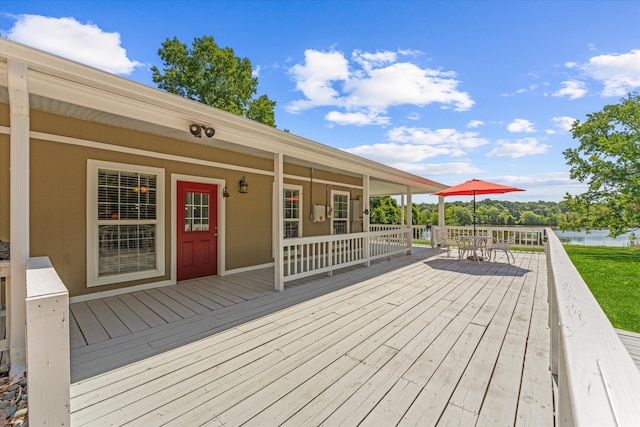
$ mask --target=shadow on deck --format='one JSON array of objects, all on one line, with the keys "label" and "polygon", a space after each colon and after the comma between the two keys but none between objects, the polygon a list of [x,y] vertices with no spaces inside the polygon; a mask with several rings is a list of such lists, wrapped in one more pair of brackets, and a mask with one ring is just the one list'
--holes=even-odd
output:
[{"label": "shadow on deck", "polygon": [[[280,293],[269,290],[271,270],[256,273],[238,286],[255,292],[254,297],[184,318],[98,342],[78,346],[72,350],[72,425],[322,425],[550,425],[554,424],[552,379],[549,370],[549,337],[545,254],[517,253],[515,265],[498,262],[476,262],[446,257],[441,251],[414,247],[413,254],[375,263],[369,268],[359,267],[293,283]],[[231,289],[226,277],[181,283],[171,288],[183,297],[191,292],[195,302],[206,305],[204,289]],[[184,300],[180,303],[195,312],[196,306]],[[155,302],[165,298],[152,292]],[[231,292],[239,298],[240,288]]]}]

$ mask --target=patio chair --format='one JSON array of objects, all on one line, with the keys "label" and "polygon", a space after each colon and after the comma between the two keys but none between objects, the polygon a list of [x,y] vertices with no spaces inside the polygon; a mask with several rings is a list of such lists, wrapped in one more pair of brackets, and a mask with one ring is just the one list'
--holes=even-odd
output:
[{"label": "patio chair", "polygon": [[468,252],[470,256],[475,254],[475,247],[472,240],[470,236],[459,236],[455,239],[458,250],[458,259],[460,260],[466,257]]},{"label": "patio chair", "polygon": [[488,250],[489,254],[489,261],[491,258],[492,253],[495,262],[498,251],[503,251],[507,257],[508,262],[511,263],[509,256],[510,254],[513,259],[514,264],[515,262],[515,256],[512,254],[511,249],[515,243],[515,234],[509,234],[507,239],[499,240],[493,240],[490,242]]},{"label": "patio chair", "polygon": [[439,247],[447,249],[447,257],[451,256],[450,255],[451,245],[446,228],[442,227],[433,227],[433,233],[434,239],[436,243]]}]

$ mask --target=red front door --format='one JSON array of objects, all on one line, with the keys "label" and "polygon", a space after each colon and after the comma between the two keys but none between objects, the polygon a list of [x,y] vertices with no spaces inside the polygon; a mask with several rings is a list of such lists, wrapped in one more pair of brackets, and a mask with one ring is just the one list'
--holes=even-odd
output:
[{"label": "red front door", "polygon": [[177,280],[182,280],[213,275],[217,274],[217,238],[218,234],[217,219],[217,185],[178,181],[177,186],[177,222]]}]

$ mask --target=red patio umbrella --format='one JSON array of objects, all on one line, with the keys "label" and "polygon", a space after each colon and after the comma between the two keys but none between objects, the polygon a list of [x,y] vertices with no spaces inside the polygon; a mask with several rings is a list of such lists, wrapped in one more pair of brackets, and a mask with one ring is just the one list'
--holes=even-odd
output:
[{"label": "red patio umbrella", "polygon": [[475,179],[471,180],[435,193],[432,195],[445,196],[452,196],[473,195],[473,214],[474,236],[476,233],[476,195],[491,194],[500,194],[518,191],[525,191],[525,190],[513,187],[497,184]]}]

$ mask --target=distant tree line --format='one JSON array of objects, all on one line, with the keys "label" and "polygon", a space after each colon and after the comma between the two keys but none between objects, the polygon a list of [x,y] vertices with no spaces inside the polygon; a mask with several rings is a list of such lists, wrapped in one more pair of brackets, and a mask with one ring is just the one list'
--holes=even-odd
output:
[{"label": "distant tree line", "polygon": [[[514,202],[485,199],[476,202],[477,225],[516,225],[555,226],[575,220],[577,214],[569,211],[564,201],[559,203],[543,201],[531,202]],[[370,223],[375,224],[399,224],[402,210],[394,198],[387,196],[370,199]],[[456,226],[468,226],[473,224],[473,200],[468,201],[445,202],[445,225]],[[438,224],[438,203],[432,203],[414,204],[412,206],[412,224]]]}]

